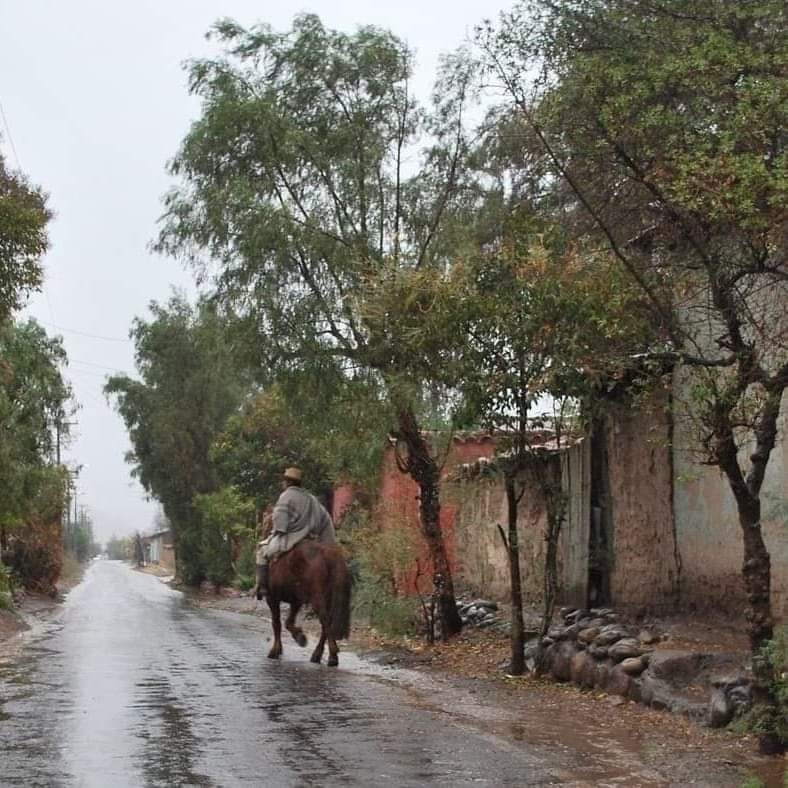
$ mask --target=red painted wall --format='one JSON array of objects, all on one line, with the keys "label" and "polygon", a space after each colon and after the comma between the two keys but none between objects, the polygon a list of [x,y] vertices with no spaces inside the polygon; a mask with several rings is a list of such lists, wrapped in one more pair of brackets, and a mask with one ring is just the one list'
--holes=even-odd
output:
[{"label": "red painted wall", "polygon": [[[414,529],[417,542],[420,546],[419,566],[400,579],[400,590],[405,593],[415,593],[418,574],[418,588],[424,594],[431,590],[432,569],[428,549],[421,536],[419,521],[419,487],[409,476],[400,471],[396,465],[393,447],[388,447],[384,454],[376,517],[382,529],[407,527]],[[494,452],[494,442],[489,436],[479,436],[466,439],[455,438],[441,474],[442,479],[454,472],[458,465],[473,462],[481,457],[491,457]],[[440,520],[453,577],[457,575],[457,557],[455,549],[454,526],[456,506],[447,500],[442,490]]]}]

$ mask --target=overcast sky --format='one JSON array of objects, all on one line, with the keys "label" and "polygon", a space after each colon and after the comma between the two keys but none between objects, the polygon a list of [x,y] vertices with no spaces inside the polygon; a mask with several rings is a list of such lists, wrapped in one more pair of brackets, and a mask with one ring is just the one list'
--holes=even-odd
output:
[{"label": "overcast sky", "polygon": [[131,477],[123,456],[129,446],[124,426],[100,393],[106,376],[117,370],[133,373],[133,346],[127,336],[133,317],[146,315],[150,300],[166,300],[173,286],[195,293],[190,275],[174,262],[149,253],[147,246],[155,234],[161,196],[170,184],[164,168],[198,111],[198,104],[186,94],[183,61],[213,52],[203,35],[218,17],[233,17],[247,26],[261,20],[287,30],[295,13],[314,11],[332,28],[350,31],[362,23],[386,27],[405,39],[417,52],[416,91],[426,99],[440,54],[459,45],[483,16],[494,15],[507,4],[495,1],[483,4],[469,0],[400,0],[396,2],[253,2],[249,0],[113,0],[0,0],[0,89],[2,149],[10,166],[17,166],[50,194],[50,205],[57,215],[50,232],[52,248],[46,259],[46,282],[42,293],[31,300],[28,311],[52,333],[62,334],[70,361],[68,373],[80,406],[74,440],[65,457],[82,465],[78,501],[90,508],[98,540],[150,528],[157,507]]}]

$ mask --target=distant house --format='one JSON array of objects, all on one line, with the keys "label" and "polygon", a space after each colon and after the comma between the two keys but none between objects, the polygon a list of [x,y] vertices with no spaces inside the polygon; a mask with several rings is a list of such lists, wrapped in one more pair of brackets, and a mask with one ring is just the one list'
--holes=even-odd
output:
[{"label": "distant house", "polygon": [[169,570],[174,574],[175,570],[175,559],[173,533],[169,528],[143,537],[143,542],[145,550],[145,558],[148,563],[157,564]]}]

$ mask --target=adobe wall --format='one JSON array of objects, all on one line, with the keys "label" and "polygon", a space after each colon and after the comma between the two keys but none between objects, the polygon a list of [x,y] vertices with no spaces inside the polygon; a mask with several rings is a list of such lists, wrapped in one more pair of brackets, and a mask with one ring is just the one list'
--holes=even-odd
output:
[{"label": "adobe wall", "polygon": [[671,453],[671,418],[669,398],[667,392],[659,392],[634,411],[631,407],[618,407],[606,418],[605,445],[607,456],[607,503],[612,531],[612,543],[609,547],[611,604],[619,609],[628,609],[633,612],[665,612],[675,607],[680,571],[680,560],[676,550],[672,495],[673,471]]},{"label": "adobe wall", "polygon": [[[462,585],[476,594],[508,601],[510,593],[508,558],[497,524],[507,531],[507,504],[504,486],[499,479],[473,479],[446,485],[446,496],[451,497],[456,513],[454,525],[458,578]],[[584,605],[588,572],[588,444],[582,442],[554,461],[561,463],[564,489],[568,496],[568,507],[559,542],[558,563],[562,603]],[[546,509],[543,495],[533,477],[524,472],[519,481],[527,486],[518,507],[518,533],[523,596],[526,603],[539,604],[542,598],[543,571],[545,556]]]},{"label": "adobe wall", "polygon": [[[726,479],[718,469],[702,465],[698,454],[692,450],[697,444],[682,396],[686,393],[688,382],[676,374],[677,403],[676,408],[674,464],[674,504],[676,528],[683,567],[682,576],[682,600],[685,607],[738,617],[743,615],[746,603],[741,577],[743,551],[741,534],[735,502]],[[788,501],[788,441],[785,436],[788,425],[788,393],[783,399],[777,444],[771,455],[762,491],[764,540],[771,556],[773,614],[778,621],[788,621],[788,517],[784,510]],[[781,501],[783,513],[775,511]]]}]

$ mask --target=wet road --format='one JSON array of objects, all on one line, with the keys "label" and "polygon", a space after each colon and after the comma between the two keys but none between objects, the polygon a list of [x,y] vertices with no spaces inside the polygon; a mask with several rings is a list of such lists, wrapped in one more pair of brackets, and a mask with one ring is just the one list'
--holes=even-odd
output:
[{"label": "wet road", "polygon": [[[270,629],[261,617],[198,609],[155,577],[135,572],[118,562],[96,561],[52,622],[36,633],[17,656],[0,662],[0,786],[169,786],[500,785],[557,784],[587,785],[742,784],[731,769],[711,777],[703,753],[691,753],[678,780],[663,770],[668,760],[658,754],[661,744],[619,729],[600,736],[597,706],[585,716],[576,705],[553,706],[538,695],[516,703],[483,702],[473,685],[452,683],[418,673],[382,667],[343,651],[338,669],[308,663],[309,652],[287,639],[282,662],[266,659]],[[680,747],[669,746],[674,764]]]},{"label": "wet road", "polygon": [[307,652],[288,642],[283,662],[268,661],[258,618],[246,624],[241,616],[198,610],[185,603],[181,595],[154,577],[134,572],[117,562],[94,562],[83,583],[70,594],[60,616],[11,663],[0,666],[0,784],[5,785],[70,785],[101,786],[179,785],[218,786],[249,785],[440,785],[545,783],[557,778],[539,757],[499,738],[468,730],[415,704],[411,697],[349,653],[343,653],[339,670],[308,663]]}]

